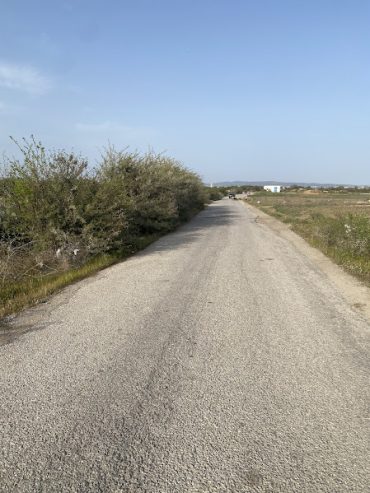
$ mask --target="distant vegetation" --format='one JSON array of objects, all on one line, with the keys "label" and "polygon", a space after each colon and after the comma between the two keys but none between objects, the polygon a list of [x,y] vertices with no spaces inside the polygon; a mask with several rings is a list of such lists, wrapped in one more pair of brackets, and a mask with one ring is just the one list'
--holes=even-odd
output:
[{"label": "distant vegetation", "polygon": [[145,246],[159,236],[172,230],[202,209],[208,200],[221,198],[221,194],[215,191],[208,193],[198,176],[171,158],[153,153],[141,154],[109,148],[103,154],[100,165],[93,170],[89,168],[86,160],[77,155],[63,151],[50,152],[33,138],[17,144],[23,156],[22,160],[7,160],[3,164],[0,182],[0,317],[41,298],[53,290],[75,279],[80,278],[125,256]]},{"label": "distant vegetation", "polygon": [[216,194],[221,197],[225,196],[230,192],[236,194],[242,194],[248,192],[253,192],[262,191],[263,187],[262,186],[250,185],[232,185],[228,186],[218,186],[208,187],[208,189],[213,196],[216,196]]},{"label": "distant vegetation", "polygon": [[249,202],[266,212],[291,225],[292,229],[303,237],[312,245],[320,249],[347,270],[370,284],[370,189],[360,189],[339,187],[329,190],[297,189],[278,194],[266,192],[258,193],[248,198]]}]

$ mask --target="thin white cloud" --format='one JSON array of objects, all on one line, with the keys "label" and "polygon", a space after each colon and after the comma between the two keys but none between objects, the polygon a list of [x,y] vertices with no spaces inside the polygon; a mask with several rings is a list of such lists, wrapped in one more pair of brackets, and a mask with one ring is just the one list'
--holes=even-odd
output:
[{"label": "thin white cloud", "polygon": [[12,89],[24,91],[30,94],[41,95],[48,91],[51,85],[50,80],[33,67],[29,66],[6,63],[7,62],[0,62],[0,86]]}]

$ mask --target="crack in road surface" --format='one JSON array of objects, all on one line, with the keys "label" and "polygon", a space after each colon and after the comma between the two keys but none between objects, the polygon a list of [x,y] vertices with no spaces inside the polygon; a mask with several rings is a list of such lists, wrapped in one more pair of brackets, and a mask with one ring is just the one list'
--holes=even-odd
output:
[{"label": "crack in road surface", "polygon": [[[14,335],[21,326],[19,337],[12,337],[0,349],[1,366],[0,423],[1,456],[0,469],[0,491],[5,492],[221,493],[232,492],[367,492],[369,483],[368,382],[369,371],[368,344],[369,323],[361,312],[355,312],[326,274],[288,240],[263,223],[255,221],[256,212],[235,201],[224,200],[211,205],[188,224],[150,246],[138,255],[60,293],[46,304],[24,312],[10,322]],[[24,327],[41,328],[26,333]]]}]

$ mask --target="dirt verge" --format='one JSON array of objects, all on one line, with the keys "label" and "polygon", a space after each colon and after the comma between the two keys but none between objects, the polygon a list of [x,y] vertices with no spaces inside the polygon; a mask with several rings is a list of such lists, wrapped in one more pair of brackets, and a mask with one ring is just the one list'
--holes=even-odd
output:
[{"label": "dirt verge", "polygon": [[250,208],[257,216],[256,221],[267,226],[280,236],[291,242],[302,253],[316,263],[335,285],[354,311],[362,313],[370,322],[370,289],[359,280],[347,273],[319,250],[312,247],[301,237],[292,231],[288,225],[269,215],[259,209],[244,201],[245,206]]}]

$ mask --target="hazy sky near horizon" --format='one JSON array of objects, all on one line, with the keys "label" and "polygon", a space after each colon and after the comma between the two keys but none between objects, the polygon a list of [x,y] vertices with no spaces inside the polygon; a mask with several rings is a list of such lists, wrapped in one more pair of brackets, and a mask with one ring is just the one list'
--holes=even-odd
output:
[{"label": "hazy sky near horizon", "polygon": [[206,181],[253,180],[308,181],[343,183],[370,184],[370,0],[99,0],[33,0],[0,0],[0,150],[10,154],[16,151],[8,136],[19,138],[33,134],[48,147],[80,150],[93,164],[109,141],[118,148],[164,151],[198,172]]}]

